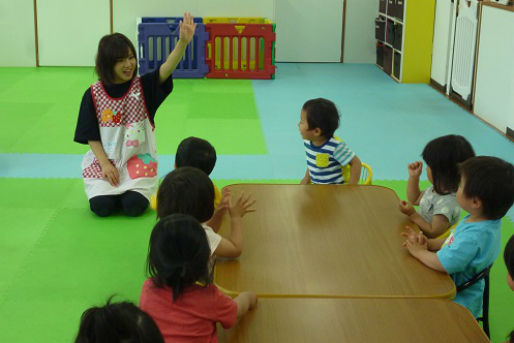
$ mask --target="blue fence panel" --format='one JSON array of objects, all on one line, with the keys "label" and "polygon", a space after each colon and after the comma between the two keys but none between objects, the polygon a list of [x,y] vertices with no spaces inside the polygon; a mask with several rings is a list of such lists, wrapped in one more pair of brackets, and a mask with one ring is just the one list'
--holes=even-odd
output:
[{"label": "blue fence panel", "polygon": [[[179,21],[183,18],[175,17],[143,17],[141,22],[138,26],[139,71],[141,75],[148,72],[152,71],[165,61],[169,54],[174,48],[179,38]],[[174,78],[201,78],[205,76],[209,70],[205,60],[205,45],[209,38],[209,34],[205,31],[205,25],[201,23],[202,18],[194,18],[197,23],[196,30],[193,39],[186,49],[184,56],[177,66],[173,74]]]}]

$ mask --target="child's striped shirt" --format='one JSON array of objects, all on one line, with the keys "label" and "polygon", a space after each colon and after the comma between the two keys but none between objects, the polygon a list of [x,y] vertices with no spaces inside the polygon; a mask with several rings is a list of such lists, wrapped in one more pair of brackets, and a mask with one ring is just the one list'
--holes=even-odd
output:
[{"label": "child's striped shirt", "polygon": [[341,168],[347,165],[355,157],[355,153],[350,150],[346,143],[335,137],[331,137],[324,145],[318,147],[313,145],[311,141],[307,140],[304,140],[304,145],[306,154],[307,164],[312,182],[316,184],[340,184],[344,182],[343,176]]}]

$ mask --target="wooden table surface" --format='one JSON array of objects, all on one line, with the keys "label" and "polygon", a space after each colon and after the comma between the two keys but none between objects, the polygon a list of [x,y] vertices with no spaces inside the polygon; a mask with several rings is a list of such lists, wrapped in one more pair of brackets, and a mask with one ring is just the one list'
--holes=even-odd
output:
[{"label": "wooden table surface", "polygon": [[[392,189],[376,186],[306,185],[269,185],[246,184],[230,186],[234,196],[244,191],[251,193],[257,201],[255,207],[257,211],[244,216],[244,246],[242,255],[238,259],[226,261],[218,260],[215,273],[215,281],[218,286],[234,293],[250,290],[262,296],[353,297],[452,298],[455,293],[455,286],[449,275],[431,270],[409,255],[401,245],[402,239],[400,234],[409,222],[397,208],[399,200]],[[225,224],[220,234],[228,236]]]},{"label": "wooden table surface", "polygon": [[261,298],[257,308],[244,317],[230,330],[218,329],[219,343],[262,343],[285,342],[305,343],[318,342],[371,342],[420,343],[445,342],[452,343],[489,342],[487,337],[470,313],[466,309],[451,301],[436,299],[348,299],[308,298]]}]

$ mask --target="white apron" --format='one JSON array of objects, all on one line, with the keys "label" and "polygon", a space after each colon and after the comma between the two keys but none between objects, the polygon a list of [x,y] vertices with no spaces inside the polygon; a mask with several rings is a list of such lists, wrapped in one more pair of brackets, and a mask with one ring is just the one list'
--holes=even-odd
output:
[{"label": "white apron", "polygon": [[112,98],[108,95],[100,81],[91,86],[91,93],[99,126],[102,145],[108,158],[118,170],[120,176],[118,186],[114,187],[103,177],[99,162],[91,150],[87,152],[82,161],[82,175],[84,179],[85,191],[88,199],[101,195],[114,195],[121,194],[129,190],[139,192],[148,199],[155,193],[158,185],[157,172],[157,158],[154,128],[150,121],[143,94],[140,78],[136,77],[132,82],[127,92],[120,98]]}]

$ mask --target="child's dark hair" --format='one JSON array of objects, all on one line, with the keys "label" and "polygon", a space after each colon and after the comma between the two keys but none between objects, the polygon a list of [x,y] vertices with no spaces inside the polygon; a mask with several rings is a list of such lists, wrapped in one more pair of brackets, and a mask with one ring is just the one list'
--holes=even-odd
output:
[{"label": "child's dark hair", "polygon": [[514,280],[514,234],[509,240],[506,245],[504,251],[504,260],[509,274]]},{"label": "child's dark hair", "polygon": [[432,174],[434,190],[439,194],[446,194],[453,193],[457,191],[460,179],[458,164],[465,161],[469,158],[474,157],[475,153],[470,143],[463,137],[459,135],[447,135],[431,140],[425,147],[422,153],[422,157],[431,170]]},{"label": "child's dark hair", "polygon": [[335,105],[332,101],[322,98],[317,98],[306,101],[302,108],[305,112],[309,130],[319,128],[321,131],[321,135],[326,138],[331,138],[336,130],[339,126],[339,114]]},{"label": "child's dark hair", "polygon": [[481,201],[483,214],[487,219],[495,220],[503,218],[514,202],[514,165],[496,157],[486,156],[478,156],[469,159],[460,164],[460,172],[465,181],[463,192],[468,197],[476,197]]},{"label": "child's dark hair", "polygon": [[150,316],[130,302],[111,303],[109,299],[106,305],[101,307],[93,307],[86,310],[82,315],[78,333],[74,343],[119,343],[123,342],[138,343],[164,343],[164,340],[156,324]]},{"label": "child's dark hair", "polygon": [[[106,84],[114,84],[114,75],[113,70],[114,66],[119,59],[126,58],[129,54],[129,49],[136,59],[136,51],[131,41],[124,35],[120,33],[113,33],[102,37],[99,43],[95,63],[95,71],[99,78],[99,80]],[[137,62],[136,64],[134,73],[134,77],[137,73]]]},{"label": "child's dark hair", "polygon": [[151,234],[147,262],[147,271],[157,287],[169,286],[173,291],[173,300],[177,300],[186,288],[198,282],[205,284],[212,284],[212,276],[209,269],[209,261],[211,252],[205,231],[199,222],[190,215],[180,214],[173,214],[163,218],[155,225]]},{"label": "child's dark hair", "polygon": [[175,160],[175,164],[177,168],[188,166],[197,168],[203,171],[209,176],[212,171],[216,162],[216,152],[213,146],[206,140],[195,137],[188,137],[180,143],[177,149]]},{"label": "child's dark hair", "polygon": [[206,222],[211,218],[214,212],[214,187],[212,182],[206,174],[198,168],[190,167],[182,167],[174,170],[166,175],[159,188],[157,194],[157,217],[162,218],[170,214],[177,213],[188,214],[193,216],[200,222]]}]

